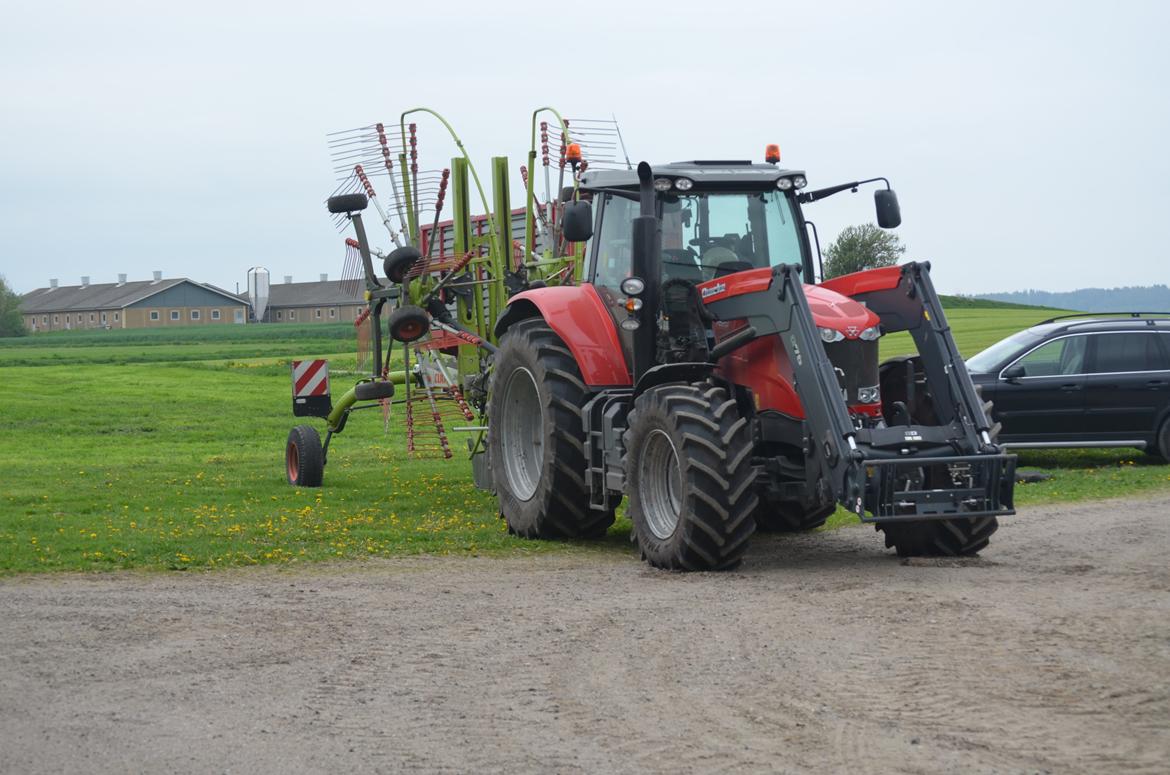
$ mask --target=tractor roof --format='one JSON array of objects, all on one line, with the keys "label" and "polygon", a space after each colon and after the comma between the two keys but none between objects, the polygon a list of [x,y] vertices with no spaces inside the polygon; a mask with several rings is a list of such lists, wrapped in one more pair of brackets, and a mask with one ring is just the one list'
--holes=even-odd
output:
[{"label": "tractor roof", "polygon": [[[805,174],[801,171],[782,168],[769,164],[758,164],[747,161],[725,160],[694,160],[652,165],[653,177],[684,177],[693,180],[698,188],[712,185],[721,186],[773,187],[778,178]],[[588,189],[619,188],[638,188],[638,179],[636,170],[613,170],[589,169],[581,177],[581,187]]]}]

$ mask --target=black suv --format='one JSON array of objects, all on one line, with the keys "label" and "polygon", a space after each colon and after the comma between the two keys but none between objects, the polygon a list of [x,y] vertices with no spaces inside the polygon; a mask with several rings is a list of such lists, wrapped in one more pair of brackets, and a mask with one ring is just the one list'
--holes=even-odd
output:
[{"label": "black suv", "polygon": [[993,402],[993,419],[1001,424],[1000,440],[1012,447],[1137,447],[1164,457],[1170,456],[1170,313],[1120,313],[1126,317],[1103,315],[1071,315],[1050,319],[992,345],[965,362],[975,384],[982,387],[983,398]]}]

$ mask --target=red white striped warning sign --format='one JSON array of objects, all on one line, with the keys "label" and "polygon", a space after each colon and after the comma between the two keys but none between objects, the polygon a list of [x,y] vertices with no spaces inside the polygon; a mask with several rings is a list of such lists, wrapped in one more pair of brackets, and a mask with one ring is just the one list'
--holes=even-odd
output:
[{"label": "red white striped warning sign", "polygon": [[292,361],[293,397],[318,396],[327,395],[329,391],[328,368],[326,359],[316,360]]}]

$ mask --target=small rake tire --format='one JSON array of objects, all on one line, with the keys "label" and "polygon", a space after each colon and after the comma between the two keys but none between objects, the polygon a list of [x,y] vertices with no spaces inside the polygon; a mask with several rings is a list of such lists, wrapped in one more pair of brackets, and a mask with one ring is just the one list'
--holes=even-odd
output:
[{"label": "small rake tire", "polygon": [[413,305],[405,305],[395,310],[388,319],[387,324],[389,334],[394,340],[405,343],[409,343],[419,339],[429,332],[430,326],[430,318],[423,308]]},{"label": "small rake tire", "polygon": [[614,511],[591,509],[585,478],[585,440],[583,410],[589,393],[571,351],[543,319],[533,318],[515,324],[503,335],[492,372],[488,412],[490,419],[488,437],[493,480],[501,513],[511,533],[526,539],[600,538],[614,522]]},{"label": "small rake tire", "polygon": [[286,444],[285,459],[287,480],[290,485],[298,487],[320,487],[323,481],[324,455],[319,434],[314,427],[307,425],[299,425],[291,429]]},{"label": "small rake tire", "polygon": [[628,509],[634,528],[633,537],[643,557],[651,566],[672,570],[698,571],[731,569],[739,565],[755,527],[753,515],[759,500],[754,488],[755,469],[751,463],[753,447],[749,423],[723,388],[704,384],[658,386],[637,397],[625,436]]},{"label": "small rake tire", "polygon": [[393,250],[384,260],[383,265],[384,273],[390,281],[399,284],[403,283],[411,269],[421,258],[421,252],[415,247],[408,245]]}]

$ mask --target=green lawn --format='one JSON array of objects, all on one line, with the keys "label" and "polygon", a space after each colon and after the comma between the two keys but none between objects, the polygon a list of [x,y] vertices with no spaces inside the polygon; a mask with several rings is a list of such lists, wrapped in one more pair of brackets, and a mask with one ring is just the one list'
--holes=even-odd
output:
[{"label": "green lawn", "polygon": [[[340,326],[220,326],[147,332],[118,331],[44,335],[0,342],[0,427],[6,439],[0,450],[0,572],[125,568],[199,568],[416,553],[480,553],[597,550],[630,553],[627,520],[618,520],[607,541],[571,545],[520,540],[508,536],[495,512],[494,499],[472,487],[461,434],[453,433],[454,461],[409,460],[397,415],[386,434],[378,410],[357,412],[331,449],[324,488],[296,490],[285,484],[281,453],[291,425],[288,356],[340,353],[331,364],[336,371],[354,368],[352,327]],[[1054,480],[1018,487],[1019,503],[1104,497],[1170,487],[1170,467],[1150,465],[1136,450],[1022,453],[1020,463],[1054,471]],[[949,316],[966,354],[1049,314],[1044,311],[958,309]],[[898,341],[883,342],[883,355],[902,353]],[[851,517],[838,515],[830,524],[856,522]]]}]

